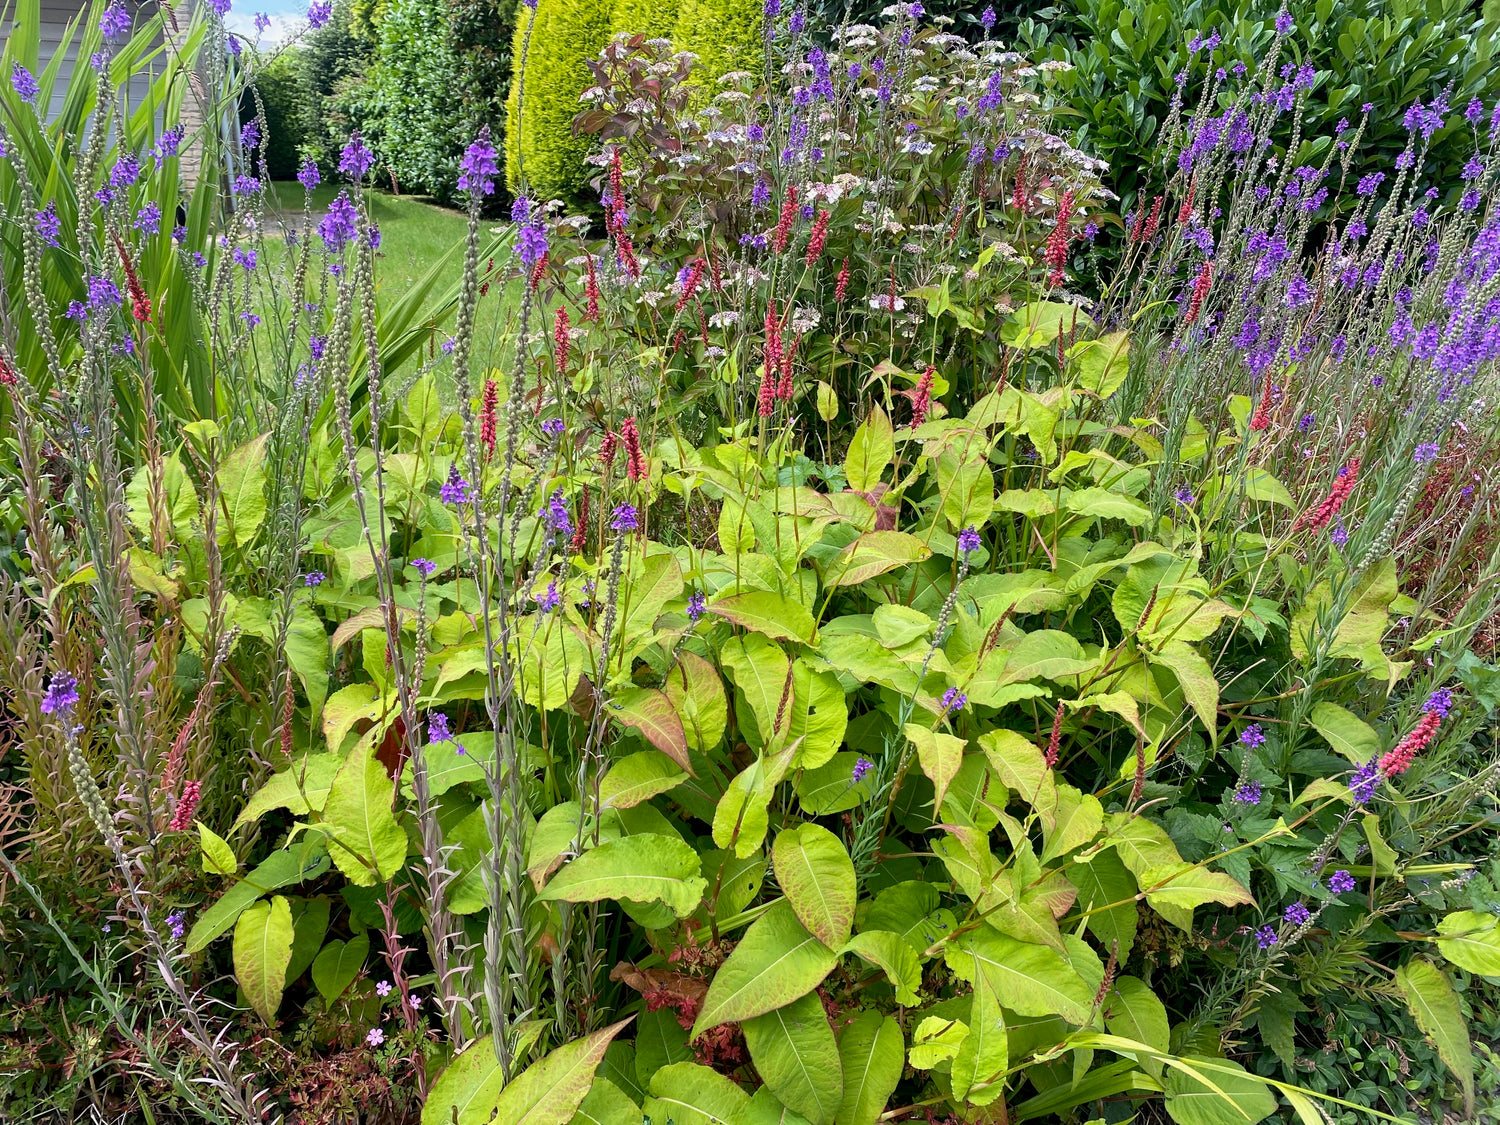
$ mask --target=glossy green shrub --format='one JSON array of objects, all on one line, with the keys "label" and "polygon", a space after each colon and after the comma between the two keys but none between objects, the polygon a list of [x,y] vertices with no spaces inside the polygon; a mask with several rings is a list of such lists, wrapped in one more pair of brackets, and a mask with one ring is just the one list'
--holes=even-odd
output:
[{"label": "glossy green shrub", "polygon": [[379,47],[369,79],[373,124],[378,132],[380,158],[402,191],[424,191],[442,198],[450,198],[456,187],[458,159],[474,132],[459,100],[461,65],[447,35],[433,35],[433,28],[442,26],[444,9],[441,0],[392,0],[383,9],[378,23]]},{"label": "glossy green shrub", "polygon": [[579,109],[579,95],[592,83],[586,63],[596,57],[610,35],[611,7],[602,0],[553,0],[534,9],[520,9],[513,45],[516,72],[507,101],[506,178],[511,191],[517,191],[523,176],[529,190],[543,198],[565,198],[580,192],[588,178],[584,160],[592,142],[587,138],[574,136],[572,122]]},{"label": "glossy green shrub", "polygon": [[616,0],[612,18],[612,29],[615,34],[645,34],[648,38],[673,36],[679,16],[681,0]]}]

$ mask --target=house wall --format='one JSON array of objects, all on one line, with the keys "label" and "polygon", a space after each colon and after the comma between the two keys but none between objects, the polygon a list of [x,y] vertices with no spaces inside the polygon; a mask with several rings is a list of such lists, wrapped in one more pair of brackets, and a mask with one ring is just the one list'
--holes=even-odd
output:
[{"label": "house wall", "polygon": [[[66,38],[69,26],[88,5],[81,0],[40,0],[40,52],[43,66],[56,57]],[[48,121],[54,120],[61,111],[66,90],[78,65],[87,65],[87,59],[80,63],[77,57],[78,35],[76,31],[66,47],[47,113]],[[126,106],[131,110],[148,100],[151,82],[164,66],[166,60],[156,59],[150,68],[132,77],[125,90]],[[196,182],[200,160],[198,145],[188,144],[182,151],[183,177],[187,187]],[[190,137],[197,132],[202,120],[197,97],[189,93],[180,118]],[[178,14],[178,25],[185,30],[196,0],[180,0],[174,9]],[[147,14],[155,10],[153,3],[138,6]]]}]

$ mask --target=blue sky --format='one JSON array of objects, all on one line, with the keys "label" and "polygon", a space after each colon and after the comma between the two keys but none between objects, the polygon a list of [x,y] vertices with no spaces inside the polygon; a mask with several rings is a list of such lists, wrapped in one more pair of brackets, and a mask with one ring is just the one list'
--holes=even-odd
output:
[{"label": "blue sky", "polygon": [[257,13],[263,13],[271,18],[271,25],[259,38],[262,45],[280,44],[301,30],[305,29],[307,5],[306,0],[234,0],[233,6],[225,21],[230,30],[253,40],[257,34],[254,27],[254,18]]}]

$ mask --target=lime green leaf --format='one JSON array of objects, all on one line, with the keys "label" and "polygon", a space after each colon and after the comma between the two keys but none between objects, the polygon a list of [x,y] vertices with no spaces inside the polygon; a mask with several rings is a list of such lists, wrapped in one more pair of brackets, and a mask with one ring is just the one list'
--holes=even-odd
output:
[{"label": "lime green leaf", "polygon": [[149,495],[154,483],[158,488],[163,500],[162,506],[168,521],[167,530],[181,537],[190,536],[193,523],[199,519],[199,501],[191,479],[185,471],[178,454],[174,452],[163,457],[157,470],[146,464],[135,471],[126,489],[129,520],[148,539],[152,533]]},{"label": "lime green leaf", "polygon": [[816,824],[807,823],[778,833],[773,848],[773,862],[777,880],[802,925],[826,946],[837,947],[847,940],[852,928],[857,897],[854,866],[844,845],[833,833]]},{"label": "lime green leaf", "polygon": [[373,684],[361,682],[345,686],[328,698],[324,707],[322,720],[324,736],[329,750],[336,752],[340,751],[348,734],[360,720],[377,721],[382,714],[383,706],[378,688]]},{"label": "lime green leaf", "polygon": [[327,943],[313,961],[311,973],[314,985],[325,1000],[330,1004],[343,994],[356,979],[363,967],[368,956],[370,941],[368,933],[359,933],[345,941],[336,939]]},{"label": "lime green leaf", "polygon": [[1127,868],[1144,885],[1144,873],[1150,868],[1181,863],[1181,858],[1175,845],[1161,826],[1143,816],[1133,816],[1127,813],[1112,813],[1106,819],[1106,834],[1115,845],[1117,852]]},{"label": "lime green leaf", "polygon": [[1362,827],[1370,849],[1370,855],[1376,874],[1380,876],[1391,876],[1395,874],[1399,857],[1395,851],[1384,839],[1380,829],[1378,814],[1366,813],[1362,818]]},{"label": "lime green leaf", "polygon": [[821,419],[826,422],[830,422],[837,417],[839,410],[839,401],[836,393],[831,385],[821,380],[816,383],[816,408]]},{"label": "lime green leaf", "polygon": [[554,875],[537,897],[541,899],[580,902],[623,900],[640,903],[662,902],[680,919],[693,913],[701,901],[707,883],[699,876],[700,864],[696,851],[682,839],[648,832],[602,843],[573,859]]},{"label": "lime green leaf", "polygon": [[564,1125],[572,1119],[593,1084],[595,1073],[611,1040],[629,1023],[628,1019],[614,1024],[585,1038],[562,1045],[529,1067],[502,1089],[492,1105],[495,1125]]},{"label": "lime green leaf", "polygon": [[727,724],[727,703],[723,683],[713,664],[695,653],[684,651],[679,654],[677,666],[667,675],[664,690],[681,720],[689,747],[704,754],[716,747],[723,737]]},{"label": "lime green leaf", "polygon": [[1500,978],[1500,919],[1491,914],[1483,914],[1473,911],[1462,911],[1449,914],[1438,923],[1437,929],[1440,936],[1437,941],[1439,950],[1446,959],[1464,970],[1486,976]]},{"label": "lime green leaf", "polygon": [[910,1065],[917,1069],[928,1070],[956,1057],[969,1032],[967,1024],[961,1021],[935,1017],[926,1017],[918,1025],[914,1033],[909,1055]]},{"label": "lime green leaf", "polygon": [[1076,365],[1078,386],[1102,398],[1108,398],[1122,385],[1128,373],[1129,333],[1118,330],[1095,339],[1082,341],[1073,345],[1066,354]]},{"label": "lime green leaf", "polygon": [[948,787],[962,763],[966,741],[959,737],[934,731],[919,724],[907,724],[904,729],[906,736],[917,748],[919,763],[923,772],[933,783],[935,792],[934,799],[934,809],[941,809]]},{"label": "lime green leaf", "polygon": [[781,704],[788,691],[788,680],[792,677],[791,662],[778,645],[758,633],[744,637],[734,637],[725,643],[720,655],[721,664],[729,673],[753,716],[762,746],[769,745],[781,731],[777,727],[778,716],[786,722]]},{"label": "lime green leaf", "polygon": [[236,923],[233,944],[234,975],[254,1009],[268,1025],[273,1023],[285,987],[286,971],[290,962],[294,930],[289,901],[278,894],[267,901],[258,902],[243,912]]},{"label": "lime green leaf", "polygon": [[285,648],[288,664],[301,682],[311,704],[314,722],[327,696],[330,641],[322,621],[309,605],[300,604],[294,607],[286,635]]},{"label": "lime green leaf", "polygon": [[238,869],[238,862],[232,850],[225,841],[200,821],[197,825],[203,862],[203,868],[206,873],[224,875],[234,875]]},{"label": "lime green leaf", "polygon": [[1369,725],[1341,706],[1327,702],[1318,702],[1311,710],[1310,721],[1312,725],[1336,751],[1355,764],[1362,765],[1381,754],[1383,747],[1380,737]]},{"label": "lime green leaf", "polygon": [[988,1105],[1003,1093],[1003,1083],[993,1081],[1006,1070],[1008,1059],[1008,1036],[992,975],[981,971],[974,976],[968,1035],[964,1039],[952,1063],[953,1096],[957,1099],[978,1106]]},{"label": "lime green leaf", "polygon": [[371,886],[395,876],[405,861],[408,839],[392,812],[394,785],[384,766],[374,754],[367,737],[359,742],[333,780],[323,811],[323,820],[333,839],[330,850],[336,865],[356,886]]},{"label": "lime green leaf", "polygon": [[1429,960],[1415,958],[1396,970],[1395,981],[1420,1029],[1435,1045],[1439,1055],[1458,1080],[1464,1093],[1465,1120],[1473,1117],[1475,1092],[1473,1067],[1474,1057],[1468,1027],[1463,1017],[1459,999],[1446,975]]},{"label": "lime green leaf", "polygon": [[743,1125],[752,1100],[737,1084],[710,1068],[691,1062],[678,1062],[656,1071],[650,1078],[650,1096],[643,1107],[644,1116],[655,1122],[671,1122],[675,1125]]},{"label": "lime green leaf", "polygon": [[235,820],[232,831],[255,821],[266,812],[279,808],[286,808],[296,815],[307,815],[310,811],[321,812],[334,777],[344,762],[337,754],[315,754],[307,756],[286,769],[271,776],[250,799]]},{"label": "lime green leaf", "polygon": [[813,617],[805,606],[780,594],[763,590],[755,590],[731,595],[707,606],[709,611],[749,630],[774,638],[810,643],[815,629]]},{"label": "lime green leaf", "polygon": [[666,756],[654,750],[648,750],[629,755],[613,764],[600,783],[600,804],[602,808],[631,808],[660,794],[670,791],[686,779],[687,775]]},{"label": "lime green leaf", "polygon": [[838,1047],[820,999],[811,992],[782,1007],[743,1021],[742,1027],[753,1064],[763,1080],[780,1101],[815,1125],[832,1125],[842,1097],[843,1077]]},{"label": "lime green leaf", "polygon": [[789,902],[781,901],[748,928],[743,939],[714,976],[693,1031],[694,1037],[723,1023],[741,1021],[780,1007],[812,991],[827,975],[838,959],[832,950],[803,928]]},{"label": "lime green leaf", "polygon": [[[851,952],[882,969],[895,991],[897,1003],[904,1006],[914,1006],[920,1002],[916,991],[921,985],[921,962],[910,941],[904,935],[885,930],[867,929],[849,939],[838,951],[840,955]],[[910,921],[920,922],[924,916],[919,915]]]},{"label": "lime green leaf", "polygon": [[967,934],[957,944],[949,943],[944,958],[957,975],[971,983],[981,973],[987,977],[1001,1005],[1021,1016],[1059,1016],[1080,1027],[1089,1021],[1092,1009],[1093,991],[1061,954],[1048,947],[1024,942],[986,927]]},{"label": "lime green leaf", "polygon": [[1054,825],[1048,830],[1044,824],[1044,849],[1040,858],[1045,863],[1093,840],[1103,825],[1103,810],[1098,800],[1090,794],[1083,793],[1069,784],[1057,785],[1057,804]]},{"label": "lime green leaf", "polygon": [[492,1036],[486,1035],[470,1044],[453,1060],[432,1085],[422,1112],[422,1125],[451,1125],[456,1118],[458,1125],[487,1125],[505,1081],[496,1056]]},{"label": "lime green leaf", "polygon": [[1143,526],[1150,521],[1150,509],[1139,500],[1099,487],[1088,487],[1070,493],[1063,500],[1064,509],[1075,514],[1106,519],[1120,519],[1133,526]]},{"label": "lime green leaf", "polygon": [[254,538],[267,513],[267,504],[264,491],[266,450],[269,434],[263,434],[243,444],[230,453],[219,467],[216,476],[220,492],[220,505],[217,538],[220,545],[242,547]]},{"label": "lime green leaf", "polygon": [[642,1125],[641,1109],[623,1090],[601,1074],[596,1076],[590,1089],[573,1117],[571,1125]]},{"label": "lime green leaf", "polygon": [[851,439],[844,464],[845,474],[851,488],[862,492],[869,491],[880,482],[884,471],[893,458],[895,452],[894,433],[889,417],[877,406],[864,423],[859,426]]},{"label": "lime green leaf", "polygon": [[1176,677],[1186,700],[1205,727],[1211,741],[1216,741],[1219,688],[1211,665],[1198,651],[1184,642],[1173,640],[1162,646],[1155,656],[1155,660],[1170,669]]},{"label": "lime green leaf", "polygon": [[983,527],[993,512],[995,501],[994,479],[988,463],[988,443],[984,441],[951,442],[937,457],[935,468],[937,489],[940,500],[939,514],[955,532],[967,527]]},{"label": "lime green leaf", "polygon": [[1076,305],[1058,302],[1030,302],[1013,312],[1002,327],[1000,333],[1002,342],[1012,347],[1028,349],[1051,345],[1063,331],[1071,332],[1076,328],[1092,327],[1092,319]]},{"label": "lime green leaf", "polygon": [[690,761],[685,731],[682,721],[667,695],[661,690],[632,685],[617,691],[607,705],[609,712],[623,724],[639,731],[646,740],[686,771],[691,773]]},{"label": "lime green leaf", "polygon": [[183,952],[189,955],[200,951],[233,926],[244,910],[266,893],[322,874],[331,866],[322,841],[293,849],[284,849],[274,852],[202,914],[187,936]]},{"label": "lime green leaf", "polygon": [[1148,903],[1170,921],[1187,928],[1178,912],[1183,912],[1190,923],[1191,909],[1211,901],[1227,906],[1254,904],[1251,893],[1229,875],[1189,864],[1181,863],[1149,867],[1138,876]]},{"label": "lime green leaf", "polygon": [[886,530],[867,532],[846,546],[829,566],[825,576],[825,584],[832,587],[852,586],[910,563],[929,558],[932,552],[918,537],[902,532]]},{"label": "lime green leaf", "polygon": [[786,706],[786,741],[799,744],[792,762],[793,768],[814,769],[827,763],[843,742],[848,722],[848,702],[837,675],[831,671],[816,671],[801,657],[792,663],[792,695]]},{"label": "lime green leaf", "polygon": [[900,1027],[895,1020],[876,1011],[863,1010],[839,1032],[838,1045],[843,1081],[843,1091],[836,1117],[836,1125],[873,1125],[884,1110],[900,1079],[903,1067],[904,1045]]},{"label": "lime green leaf", "polygon": [[1136,882],[1115,851],[1107,849],[1091,857],[1087,862],[1070,864],[1063,872],[1078,892],[1077,907],[1080,913],[1087,913],[1086,925],[1106,950],[1114,949],[1121,964],[1126,960],[1133,945],[1140,914],[1133,897],[1139,892]]},{"label": "lime green leaf", "polygon": [[623,636],[629,641],[649,635],[657,618],[666,604],[682,595],[684,585],[680,565],[674,555],[666,550],[645,558],[639,574],[633,575],[626,594],[626,615]]},{"label": "lime green leaf", "polygon": [[[1168,1014],[1162,1002],[1144,982],[1133,976],[1120,976],[1105,999],[1103,1009],[1106,1026],[1111,1033],[1145,1043],[1163,1054],[1170,1049]],[[1144,1056],[1139,1063],[1157,1078],[1161,1077],[1162,1065],[1159,1060]]]},{"label": "lime green leaf", "polygon": [[1269,1088],[1237,1064],[1226,1060],[1187,1056],[1180,1061],[1198,1074],[1188,1073],[1184,1067],[1174,1067],[1165,1082],[1166,1094],[1164,1106],[1170,1117],[1179,1125],[1253,1125],[1276,1111],[1277,1103]]},{"label": "lime green leaf", "polygon": [[861,755],[852,751],[838,752],[824,766],[802,772],[796,780],[796,790],[801,810],[808,815],[817,816],[847,811],[855,808],[870,797],[876,781],[873,771],[869,771],[857,782],[853,780],[855,767]]}]

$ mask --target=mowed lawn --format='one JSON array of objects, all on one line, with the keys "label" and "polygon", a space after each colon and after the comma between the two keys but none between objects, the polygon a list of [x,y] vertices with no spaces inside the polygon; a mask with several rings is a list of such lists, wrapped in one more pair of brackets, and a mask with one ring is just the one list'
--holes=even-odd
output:
[{"label": "mowed lawn", "polygon": [[[431,288],[426,307],[443,300],[460,284],[468,225],[467,215],[417,196],[395,196],[370,190],[364,195],[369,214],[382,233],[376,269],[377,292],[383,304],[397,299],[425,280],[435,265],[440,269],[439,278]],[[504,363],[506,334],[516,331],[511,322],[519,281],[508,286],[497,282],[480,301],[474,333],[473,369],[477,375]],[[300,184],[294,181],[272,183],[268,197],[266,233],[269,255],[274,259],[285,253],[284,230],[301,228],[304,191]],[[312,191],[313,223],[315,227],[340,189],[339,185],[323,184]],[[504,223],[499,219],[482,222],[480,234],[481,250],[495,240]],[[453,331],[452,314],[440,326],[428,348],[440,360],[437,350]],[[496,252],[497,267],[506,259]],[[480,260],[481,277],[488,261]]]}]

